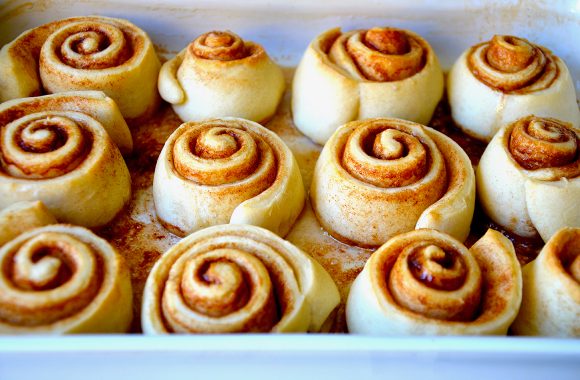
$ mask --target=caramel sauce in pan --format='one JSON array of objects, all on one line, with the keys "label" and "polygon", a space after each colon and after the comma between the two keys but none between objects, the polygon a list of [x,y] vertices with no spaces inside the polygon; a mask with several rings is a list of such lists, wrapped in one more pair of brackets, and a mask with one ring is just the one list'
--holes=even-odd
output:
[{"label": "caramel sauce in pan", "polygon": [[[134,296],[134,317],[131,332],[141,332],[140,313],[143,289],[150,270],[159,257],[181,239],[163,227],[156,217],[152,193],[152,185],[156,162],[165,141],[181,122],[169,105],[164,104],[152,118],[132,130],[134,141],[134,151],[131,156],[125,157],[132,177],[132,199],[124,210],[108,225],[95,232],[115,246],[124,258],[131,271]],[[347,245],[336,240],[321,227],[308,201],[305,207],[286,239],[314,257],[330,274],[338,285],[342,300],[330,329],[331,332],[346,332],[345,304],[350,286],[374,250]],[[268,122],[267,127],[277,133],[287,144],[297,159],[306,189],[310,188],[314,168],[322,147],[312,142],[298,131],[293,124],[290,106],[291,93],[287,90],[275,116]],[[491,227],[502,232],[514,243],[518,258],[523,265],[536,257],[543,244],[541,239],[525,239],[508,233],[488,220],[477,206],[471,233],[466,243],[469,248]],[[464,134],[453,124],[447,102],[443,100],[437,108],[430,126],[450,136],[467,152],[473,164],[477,164],[485,148],[485,144]],[[289,89],[294,70],[287,67],[285,73]]]}]

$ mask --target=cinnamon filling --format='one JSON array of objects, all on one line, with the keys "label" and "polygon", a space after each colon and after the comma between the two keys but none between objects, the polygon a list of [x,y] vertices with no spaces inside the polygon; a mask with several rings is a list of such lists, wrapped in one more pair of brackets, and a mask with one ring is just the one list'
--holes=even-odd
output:
[{"label": "cinnamon filling", "polygon": [[[362,75],[369,80],[383,82],[403,80],[416,74],[424,67],[426,60],[426,49],[421,41],[401,30],[390,28],[373,28],[365,32],[358,32],[347,37],[338,39],[337,43],[344,43],[344,48],[355,64]],[[336,56],[334,58],[335,63],[340,64]]]},{"label": "cinnamon filling", "polygon": [[[558,121],[554,119],[542,118],[532,116],[517,121],[514,126],[509,138],[509,149],[512,155],[519,165],[528,170],[534,170],[548,168],[564,168],[571,165],[578,167],[578,135],[564,123]],[[566,177],[570,175],[575,176],[579,173],[567,173]]]}]

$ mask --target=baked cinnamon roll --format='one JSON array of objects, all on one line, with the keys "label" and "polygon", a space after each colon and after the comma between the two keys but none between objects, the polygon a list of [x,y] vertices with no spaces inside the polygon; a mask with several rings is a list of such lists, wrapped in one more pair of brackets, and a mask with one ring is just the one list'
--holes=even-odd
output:
[{"label": "baked cinnamon roll", "polygon": [[344,242],[364,247],[376,247],[398,234],[418,228],[431,228],[446,232],[463,241],[468,235],[475,204],[475,176],[469,159],[463,150],[449,138],[436,130],[412,122],[396,119],[369,119],[347,123],[338,129],[325,145],[316,165],[310,194],[313,208],[321,224],[332,236]]},{"label": "baked cinnamon roll", "polygon": [[540,235],[545,242],[559,229],[566,226],[580,227],[580,131],[568,123],[554,119],[538,117],[532,115],[520,119],[502,128],[494,137],[482,155],[477,172],[477,184],[479,198],[485,212],[495,222],[520,236],[529,237]]},{"label": "baked cinnamon roll", "polygon": [[281,236],[287,234],[303,208],[305,193],[298,165],[291,151],[276,134],[256,123],[239,118],[224,118],[182,124],[167,140],[157,162],[153,184],[153,192],[157,216],[164,225],[176,234],[182,236],[212,225],[229,223],[238,224],[250,224],[266,228]]},{"label": "baked cinnamon roll", "polygon": [[54,225],[35,229],[25,233],[0,248],[0,334],[31,334],[48,333],[53,334],[76,333],[120,333],[128,330],[132,317],[132,292],[129,272],[120,256],[111,245],[84,228],[65,225]]},{"label": "baked cinnamon roll", "polygon": [[175,111],[183,121],[197,121],[202,119],[231,116],[243,118],[258,122],[264,122],[273,116],[284,92],[285,83],[282,71],[270,58],[262,46],[253,42],[245,41],[231,31],[212,31],[199,36],[175,57],[164,64],[161,70],[158,83],[159,91],[164,100],[172,104]]},{"label": "baked cinnamon roll", "polygon": [[476,243],[469,250],[458,241],[450,236],[434,230],[422,229],[395,236],[371,255],[364,268],[352,285],[346,307],[347,326],[351,333],[387,335],[504,335],[519,311],[522,295],[522,283],[521,270],[512,243],[500,233],[491,229]]},{"label": "baked cinnamon roll", "polygon": [[12,205],[0,211],[0,247],[13,239],[22,233],[36,228],[51,224],[56,224],[57,222],[53,215],[47,209],[41,201],[33,202],[20,202]]},{"label": "baked cinnamon roll", "polygon": [[523,297],[520,311],[511,328],[515,334],[572,337],[580,337],[580,228],[563,228],[554,234],[544,247],[536,259],[523,268]]},{"label": "baked cinnamon roll", "polygon": [[69,18],[49,23],[27,31],[5,46],[0,51],[0,101],[24,97],[40,95],[43,89],[49,93],[54,93],[79,90],[101,90],[116,101],[125,119],[136,122],[152,114],[159,101],[156,85],[160,64],[151,41],[145,32],[126,20],[97,16]]},{"label": "baked cinnamon roll", "polygon": [[188,236],[164,254],[155,265],[147,279],[142,310],[142,324],[145,334],[182,333],[280,332],[319,332],[339,302],[339,293],[329,274],[314,260],[298,248],[267,230],[250,225],[219,225],[202,230]]},{"label": "baked cinnamon roll", "polygon": [[318,144],[324,144],[339,126],[353,120],[377,117],[392,117],[410,120],[424,124],[428,123],[443,93],[443,75],[433,49],[422,37],[410,31],[387,27],[364,30],[356,30],[344,33],[338,28],[332,29],[315,38],[308,47],[295,73],[293,85],[292,108],[294,121],[298,129]]},{"label": "baked cinnamon roll", "polygon": [[129,200],[131,193],[131,177],[116,142],[127,152],[132,148],[131,135],[114,102],[99,92],[73,92],[8,101],[0,105],[0,209],[22,201],[42,201],[54,216],[60,221],[89,227],[100,226],[110,222]]},{"label": "baked cinnamon roll", "polygon": [[545,48],[519,37],[496,35],[489,41],[476,45],[465,51],[452,67],[448,79],[448,93],[453,119],[467,134],[489,142],[494,134],[504,125],[530,114],[545,117],[554,117],[570,123],[576,128],[580,127],[580,115],[573,80],[564,62]]}]

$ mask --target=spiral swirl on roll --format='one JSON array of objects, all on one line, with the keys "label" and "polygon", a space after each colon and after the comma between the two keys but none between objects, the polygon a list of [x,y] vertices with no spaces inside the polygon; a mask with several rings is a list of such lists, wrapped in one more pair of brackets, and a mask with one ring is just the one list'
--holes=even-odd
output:
[{"label": "spiral swirl on roll", "polygon": [[245,42],[238,36],[232,32],[228,31],[214,31],[203,34],[198,37],[189,45],[190,53],[200,58],[225,61],[238,60],[256,53],[249,50],[255,45],[249,44],[250,49],[246,48]]},{"label": "spiral swirl on roll", "polygon": [[[379,246],[394,235],[412,230],[417,226],[438,228],[449,232],[461,239],[467,236],[469,229],[465,227],[471,221],[474,204],[474,175],[468,159],[464,152],[447,137],[429,128],[411,122],[395,119],[370,119],[346,124],[338,129],[325,146],[316,166],[311,191],[311,197],[313,208],[322,226],[338,240],[362,246]],[[456,221],[449,223],[450,215],[457,216]]]},{"label": "spiral swirl on roll", "polygon": [[245,40],[230,31],[210,31],[198,37],[173,58],[163,65],[159,76],[158,87],[162,98],[172,104],[175,111],[183,121],[197,121],[209,118],[234,116],[264,123],[273,116],[284,92],[285,82],[282,71],[270,58],[262,46],[253,42]]},{"label": "spiral swirl on roll", "polygon": [[152,44],[146,33],[126,20],[92,16],[65,19],[40,26],[25,32],[3,48],[0,57],[0,66],[5,78],[0,79],[2,89],[0,99],[6,100],[16,98],[37,95],[44,91],[51,93],[86,90],[101,90],[116,101],[124,117],[133,123],[151,115],[159,102],[156,83],[160,65]]},{"label": "spiral swirl on roll", "polygon": [[372,254],[365,267],[352,286],[347,305],[347,322],[350,332],[358,333],[395,335],[410,334],[504,334],[516,316],[521,302],[521,272],[512,243],[499,232],[491,230],[469,250],[458,241],[448,235],[434,230],[420,229],[394,237]]},{"label": "spiral swirl on roll", "polygon": [[580,228],[562,228],[554,234],[546,244],[536,259],[523,268],[523,294],[522,305],[517,318],[512,326],[512,330],[515,334],[524,335],[558,336],[563,337],[580,337]]},{"label": "spiral swirl on roll", "polygon": [[54,34],[54,39],[50,40],[53,48],[58,49],[62,62],[73,68],[89,70],[104,69],[118,66],[123,64],[130,58],[132,51],[131,42],[126,39],[122,30],[113,25],[100,22],[86,22],[81,24],[72,24],[62,28]]},{"label": "spiral swirl on roll", "polygon": [[129,273],[118,253],[105,241],[83,228],[63,225],[54,225],[33,230],[22,235],[4,246],[0,251],[0,266],[2,270],[0,277],[0,331],[7,333],[38,333],[125,332],[129,326],[132,314],[132,294]]},{"label": "spiral swirl on roll", "polygon": [[[126,151],[131,150],[132,142],[130,132],[113,101],[102,93],[91,92],[81,93],[74,92],[5,102],[0,107],[0,207],[6,207],[18,202],[41,200],[59,221],[86,226],[100,226],[112,220],[130,198],[131,186],[129,171],[115,143],[116,141]],[[111,130],[111,136],[106,132]]]},{"label": "spiral swirl on roll", "polygon": [[186,179],[205,185],[221,185],[240,181],[257,172],[261,172],[253,186],[257,193],[270,186],[276,176],[276,160],[271,147],[258,135],[242,129],[230,128],[226,125],[222,126],[218,124],[212,127],[203,124],[190,129],[182,134],[175,142],[173,149],[173,158],[176,171]]},{"label": "spiral swirl on roll", "polygon": [[580,127],[580,112],[576,100],[576,93],[573,79],[565,63],[547,49],[519,37],[496,35],[489,41],[484,42],[467,49],[458,59],[453,66],[448,77],[448,88],[449,100],[454,121],[468,134],[479,139],[490,141],[496,132],[505,125],[523,117],[534,114],[544,117],[553,117],[573,124],[576,128]]},{"label": "spiral swirl on roll", "polygon": [[482,155],[477,175],[479,196],[484,210],[496,223],[519,235],[530,237],[539,235],[546,241],[558,230],[563,227],[580,227],[580,212],[575,205],[580,196],[580,156],[579,151],[580,131],[568,123],[556,119],[539,117],[530,115],[503,127],[492,140]]},{"label": "spiral swirl on roll", "polygon": [[[429,50],[428,46],[424,40],[404,30],[387,27],[376,27],[371,29],[354,31],[343,34],[335,40],[329,51],[329,57],[331,61],[350,73],[355,78],[380,82],[399,81],[416,74],[424,67]],[[346,60],[343,55],[349,54],[352,61]]]},{"label": "spiral swirl on roll", "polygon": [[513,157],[520,166],[527,170],[551,169],[550,180],[562,178],[574,178],[580,175],[579,138],[577,132],[572,129],[569,123],[564,123],[556,119],[544,118],[530,116],[519,120],[514,125],[509,140],[509,149]]},{"label": "spiral swirl on roll", "polygon": [[91,150],[92,140],[90,134],[84,131],[82,114],[46,112],[28,115],[11,123],[0,131],[0,146],[2,166],[6,173],[13,177],[29,179],[36,178],[52,178],[61,176],[75,169],[86,157],[87,152]]},{"label": "spiral swirl on roll", "polygon": [[245,223],[261,226],[283,236],[288,232],[301,211],[305,198],[302,180],[297,164],[290,150],[278,136],[256,123],[237,118],[225,118],[204,121],[199,123],[185,123],[172,134],[164,146],[156,167],[153,188],[155,205],[159,219],[174,233],[184,235],[211,225],[227,223]]},{"label": "spiral swirl on roll", "polygon": [[518,91],[530,92],[542,90],[550,86],[559,74],[559,70],[550,52],[539,47],[522,38],[511,36],[495,35],[491,41],[473,47],[469,56],[469,63],[471,70],[476,77],[489,86],[505,92]]},{"label": "spiral swirl on roll", "polygon": [[220,225],[199,231],[187,237],[163,255],[151,271],[145,287],[142,315],[142,325],[145,333],[218,333],[241,332],[293,332],[318,331],[339,302],[338,290],[331,278],[320,265],[299,249],[266,230],[248,225]]},{"label": "spiral swirl on roll", "polygon": [[366,30],[356,30],[344,33],[338,28],[329,30],[313,40],[307,49],[296,71],[293,82],[292,103],[294,121],[298,129],[319,144],[324,144],[339,126],[351,121],[380,117],[400,118],[424,124],[428,123],[443,93],[443,75],[434,51],[422,37],[410,31],[388,27],[377,27]]}]

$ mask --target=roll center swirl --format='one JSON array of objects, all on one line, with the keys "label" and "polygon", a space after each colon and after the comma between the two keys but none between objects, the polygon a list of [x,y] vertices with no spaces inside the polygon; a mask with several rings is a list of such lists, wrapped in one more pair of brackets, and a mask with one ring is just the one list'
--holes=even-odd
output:
[{"label": "roll center swirl", "polygon": [[241,59],[247,57],[249,53],[244,42],[240,37],[233,33],[228,31],[212,31],[202,35],[197,38],[190,44],[189,49],[190,53],[199,58],[214,60],[228,61]]},{"label": "roll center swirl", "polygon": [[350,135],[345,146],[342,162],[346,170],[355,178],[382,188],[389,188],[406,186],[416,182],[423,177],[428,169],[429,160],[427,150],[419,138],[409,133],[391,128],[376,127],[372,128],[359,128]]},{"label": "roll center swirl", "polygon": [[478,310],[482,294],[482,276],[481,271],[476,261],[468,250],[450,241],[426,239],[422,240],[410,241],[402,247],[396,258],[391,270],[387,274],[387,284],[391,294],[396,303],[405,309],[424,316],[430,318],[452,321],[468,321],[474,319]]},{"label": "roll center swirl", "polygon": [[86,135],[81,121],[56,113],[39,113],[29,115],[16,120],[7,125],[1,132],[2,167],[9,175],[19,178],[52,178],[60,176],[76,168],[85,157],[87,152],[90,147],[91,141]]},{"label": "roll center swirl", "polygon": [[575,132],[564,124],[553,119],[549,119],[533,117],[528,117],[517,122],[511,133],[509,141],[509,148],[512,155],[517,162],[524,168],[528,170],[534,170],[548,168],[561,167],[579,162],[578,161],[578,137]]},{"label": "roll center swirl", "polygon": [[408,263],[415,278],[430,287],[440,290],[457,290],[464,283],[467,272],[464,260],[458,255],[452,251],[448,252],[435,245],[427,245],[429,246],[419,248],[408,256]]},{"label": "roll center swirl", "polygon": [[202,130],[198,129],[189,129],[176,139],[173,149],[173,161],[177,172],[189,180],[206,185],[220,185],[239,181],[247,177],[256,170],[261,160],[273,159],[271,149],[267,144],[260,144],[255,141],[260,138],[245,130],[218,126],[210,126]]},{"label": "roll center swirl", "polygon": [[396,29],[384,28],[372,28],[365,33],[365,42],[377,50],[385,54],[397,55],[401,55],[409,52],[411,48],[407,37],[405,33]]},{"label": "roll center swirl", "polygon": [[[419,72],[425,64],[425,49],[418,40],[404,31],[392,28],[373,28],[365,32],[357,32],[347,37],[339,38],[336,43],[344,43],[344,47],[364,77],[369,80],[385,82],[405,79]],[[337,53],[331,50],[331,59],[335,58],[335,62],[340,62]]]},{"label": "roll center swirl", "polygon": [[[258,271],[261,276],[267,275],[267,270],[259,261],[245,256],[241,251],[232,249],[221,249],[213,252],[211,256],[217,259],[212,259],[202,255],[191,261],[187,264],[182,279],[181,286],[186,302],[190,308],[200,313],[214,317],[222,317],[238,310],[247,304],[253,293],[253,278],[247,271]],[[239,259],[240,255],[245,257],[243,261]]]},{"label": "roll center swirl", "polygon": [[486,55],[488,62],[495,68],[502,71],[510,73],[516,72],[525,68],[531,61],[535,54],[535,48],[525,40],[516,37],[495,35],[491,41],[488,49]]},{"label": "roll center swirl", "polygon": [[[31,290],[46,290],[55,288],[62,285],[70,280],[71,276],[80,265],[76,262],[79,255],[84,257],[91,261],[91,266],[95,265],[90,249],[85,245],[77,240],[71,239],[66,235],[56,234],[44,234],[32,239],[26,242],[15,256],[13,265],[14,283],[22,289]],[[63,240],[56,240],[59,238],[64,236]]]},{"label": "roll center swirl", "polygon": [[49,324],[77,313],[90,303],[99,289],[99,284],[102,280],[101,264],[97,259],[92,247],[70,235],[58,232],[43,232],[26,241],[7,257],[3,257],[3,264],[6,277],[10,279],[12,286],[10,291],[17,304],[14,308],[6,308],[0,307],[0,318],[14,324],[26,326],[35,326]]},{"label": "roll center swirl", "polygon": [[480,80],[490,87],[507,92],[524,90],[529,91],[537,91],[550,85],[557,75],[558,69],[550,55],[550,53],[522,38],[496,35],[491,41],[473,47],[468,56],[468,63],[473,74]]},{"label": "roll center swirl", "polygon": [[[237,248],[214,248],[208,251],[198,253],[172,268],[168,284],[165,289],[163,310],[168,321],[176,331],[187,331],[201,329],[208,324],[220,324],[230,319],[236,320],[241,331],[269,331],[279,320],[275,287],[267,266],[253,254]],[[180,294],[179,299],[174,296]]]},{"label": "roll center swirl", "polygon": [[224,129],[219,129],[215,128],[208,131],[202,132],[195,145],[193,150],[197,156],[208,159],[211,158],[224,158],[232,155],[239,150],[239,146],[236,134]]},{"label": "roll center swirl", "polygon": [[69,66],[78,69],[84,69],[91,70],[104,69],[118,66],[127,60],[132,54],[130,45],[122,31],[118,28],[112,25],[104,23],[84,23],[82,24],[72,24],[59,31],[59,39],[56,46],[60,46],[59,55],[64,63]]}]

